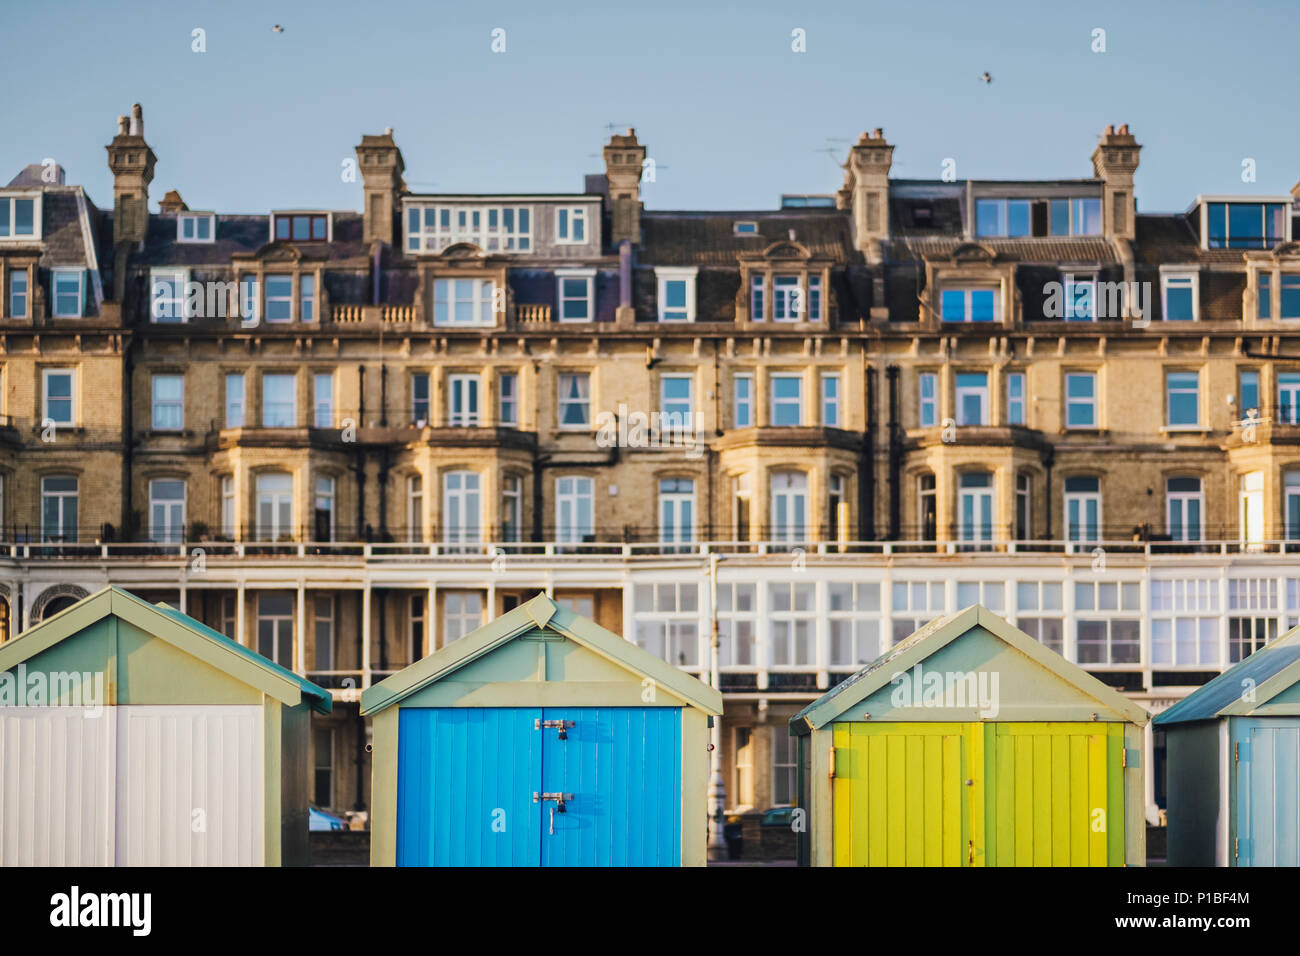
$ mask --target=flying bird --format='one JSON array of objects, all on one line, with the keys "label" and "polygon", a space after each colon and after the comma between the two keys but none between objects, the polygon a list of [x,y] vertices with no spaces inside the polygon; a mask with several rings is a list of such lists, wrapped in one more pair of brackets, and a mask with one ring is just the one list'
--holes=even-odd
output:
[{"label": "flying bird", "polygon": [[272,27],[273,32],[282,33],[284,28],[281,25],[277,24]]},{"label": "flying bird", "polygon": [[986,71],[982,75],[982,80],[987,84],[992,83],[992,77],[990,73]]}]

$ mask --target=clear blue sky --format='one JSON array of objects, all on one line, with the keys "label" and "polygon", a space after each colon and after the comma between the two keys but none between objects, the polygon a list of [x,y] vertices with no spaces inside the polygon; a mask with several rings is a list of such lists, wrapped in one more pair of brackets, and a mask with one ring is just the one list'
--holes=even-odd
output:
[{"label": "clear blue sky", "polygon": [[[415,191],[581,191],[583,173],[599,171],[607,123],[635,126],[659,169],[643,194],[649,208],[773,209],[781,192],[833,192],[842,180],[835,163],[859,132],[879,126],[896,146],[894,176],[931,178],[951,156],[960,178],[1079,177],[1091,175],[1089,157],[1103,125],[1128,122],[1144,147],[1136,194],[1142,211],[1182,210],[1198,192],[1287,192],[1300,177],[1300,125],[1294,121],[1294,42],[1300,7],[1294,0],[1246,2],[880,2],[873,0],[602,2],[287,2],[232,0],[145,2],[51,2],[20,7],[7,0],[0,16],[0,74],[5,79],[0,184],[29,163],[55,158],[101,207],[112,203],[104,149],[133,101],[144,104],[147,137],[159,158],[151,200],[176,187],[192,208],[248,213],[288,207],[361,208],[360,185],[341,183],[338,171],[362,135],[393,126]],[[505,28],[507,52],[491,53],[491,30]],[[191,53],[191,30],[206,29],[206,53]],[[1245,157],[1257,161],[1257,183],[1240,181]],[[794,28],[806,30],[807,53],[790,50]],[[1106,53],[1090,51],[1096,27],[1106,30]]]}]

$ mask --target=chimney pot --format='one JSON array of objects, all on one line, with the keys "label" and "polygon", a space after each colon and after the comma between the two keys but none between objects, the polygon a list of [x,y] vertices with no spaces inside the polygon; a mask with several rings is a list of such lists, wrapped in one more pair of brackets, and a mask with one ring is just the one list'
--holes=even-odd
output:
[{"label": "chimney pot", "polygon": [[390,125],[389,127],[385,127],[385,135],[392,137],[393,133],[393,129]]},{"label": "chimney pot", "polygon": [[138,103],[132,104],[130,127],[130,134],[144,137],[144,128],[142,112],[142,106]]},{"label": "chimney pot", "polygon": [[1129,131],[1128,124],[1125,123],[1120,126],[1118,132],[1123,135],[1128,135]]},{"label": "chimney pot", "polygon": [[129,130],[129,121],[128,117],[124,115],[120,115],[118,118],[118,135],[127,135]]},{"label": "chimney pot", "polygon": [[788,236],[789,240],[793,242],[796,241],[796,230],[791,227],[788,231]]},{"label": "chimney pot", "polygon": [[873,134],[873,139],[883,139],[883,128],[875,128]]},{"label": "chimney pot", "polygon": [[1113,135],[1115,131],[1113,124],[1108,124],[1103,131],[1103,135],[1108,136]]}]

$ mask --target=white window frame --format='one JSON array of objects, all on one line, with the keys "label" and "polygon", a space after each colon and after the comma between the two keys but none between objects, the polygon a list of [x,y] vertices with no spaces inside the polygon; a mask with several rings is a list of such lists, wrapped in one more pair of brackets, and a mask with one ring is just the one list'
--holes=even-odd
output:
[{"label": "white window frame", "polygon": [[312,493],[312,517],[311,532],[313,537],[317,536],[316,516],[321,509],[318,504],[323,500],[328,503],[329,524],[327,541],[334,541],[336,537],[337,515],[337,481],[335,477],[329,475],[317,474],[314,479]]},{"label": "white window frame", "polygon": [[[292,669],[296,662],[292,659],[296,652],[294,633],[296,613],[296,599],[292,592],[274,591],[260,591],[257,598],[255,631],[253,637],[255,651],[282,667]],[[263,609],[268,597],[289,597],[289,611],[281,613],[269,613]],[[270,654],[263,653],[261,624],[265,622],[271,624],[271,639]],[[279,660],[282,646],[287,646],[289,660]]]},{"label": "white window frame", "polygon": [[[694,432],[694,400],[694,374],[687,372],[685,373],[666,373],[660,376],[659,399],[659,408],[661,415],[661,427],[681,431]],[[682,398],[669,399],[667,392],[669,382],[685,382],[687,386],[687,394],[685,399],[686,409],[684,416],[678,417],[678,412],[668,412],[668,404],[681,404]]]},{"label": "white window frame", "polygon": [[523,480],[520,475],[508,475],[502,477],[501,535],[502,541],[510,543],[522,541],[523,503]]},{"label": "white window frame", "polygon": [[456,589],[444,592],[444,600],[441,637],[443,646],[464,637],[483,626],[484,595],[482,591],[473,589]]},{"label": "white window frame", "polygon": [[[27,268],[16,268],[6,266],[5,277],[5,298],[4,305],[6,317],[12,319],[28,319],[31,312],[31,288],[30,273]],[[23,309],[20,313],[13,309],[16,295],[21,295]],[[16,277],[21,277],[22,285],[22,293],[15,293],[13,286]]]},{"label": "white window frame", "polygon": [[[171,372],[156,372],[151,375],[151,430],[158,431],[181,432],[185,427],[185,377],[183,373]],[[174,402],[168,401],[165,406],[160,406],[158,391],[158,383],[164,380],[180,380],[180,398]],[[179,424],[172,426],[164,426],[159,424],[158,415],[160,407],[174,407],[179,410]]]},{"label": "white window frame", "polygon": [[482,395],[483,391],[481,375],[475,373],[455,373],[447,376],[447,424],[452,427],[478,427],[481,421]]},{"label": "white window frame", "polygon": [[[754,426],[754,377],[752,373],[736,373],[733,377],[733,428],[748,428]],[[742,398],[741,389],[742,382],[746,393]],[[743,421],[741,413],[742,407],[744,410]]]},{"label": "white window frame", "polygon": [[[976,370],[959,370],[954,372],[954,398],[956,423],[961,426],[979,427],[988,425],[990,421],[991,392],[989,372]],[[963,398],[973,396],[980,400],[979,420],[974,422],[963,420],[964,410]],[[962,375],[978,375],[983,377],[983,386],[963,385],[959,382]]]},{"label": "white window frame", "polygon": [[583,475],[562,475],[555,478],[555,541],[559,543],[581,543],[585,536],[595,534],[594,479]]},{"label": "white window frame", "polygon": [[[953,284],[941,288],[939,296],[939,318],[940,322],[971,324],[996,324],[1002,321],[1001,298],[1001,286],[984,284],[961,285]],[[972,319],[972,295],[976,292],[988,292],[992,294],[992,315],[988,322]],[[943,304],[943,296],[950,293],[961,293],[963,304],[962,316],[960,319],[948,318],[944,315]]]},{"label": "white window frame", "polygon": [[[1090,475],[1069,476],[1063,480],[1063,525],[1062,530],[1067,541],[1073,541],[1079,543],[1097,543],[1103,538],[1103,501],[1100,478]],[[1069,490],[1064,483],[1074,477],[1089,478],[1097,480],[1097,491],[1082,492]],[[1087,506],[1095,501],[1096,506],[1096,520],[1095,533],[1090,535],[1087,530],[1088,524],[1086,520]],[[1076,504],[1079,517],[1078,525],[1080,530],[1077,536],[1072,535],[1071,530],[1070,513],[1072,504]]]},{"label": "white window frame", "polygon": [[483,476],[479,472],[467,469],[454,469],[442,473],[442,494],[441,537],[444,544],[470,545],[482,543],[483,538]]},{"label": "white window frame", "polygon": [[[808,472],[795,469],[773,470],[769,475],[769,491],[770,503],[769,512],[771,540],[781,542],[795,542],[807,540],[812,528],[810,489],[811,484]],[[778,482],[784,480],[785,487],[778,488]]]},{"label": "white window frame", "polygon": [[[1095,274],[1077,275],[1068,273],[1063,276],[1062,286],[1063,302],[1062,321],[1087,322],[1094,322],[1098,320],[1097,311],[1097,278]],[[1087,309],[1086,316],[1074,313],[1079,299],[1078,293],[1080,289],[1087,289],[1084,299]]]},{"label": "white window frame", "polygon": [[[229,429],[246,427],[248,418],[246,373],[242,372],[226,372],[224,376],[224,407],[223,412],[225,427]],[[237,402],[232,403],[231,388],[232,380],[238,379],[239,394]],[[231,413],[232,405],[238,408],[238,421],[233,421]]]},{"label": "white window frame", "polygon": [[[695,541],[695,530],[698,520],[695,479],[679,476],[664,476],[657,481],[659,541],[664,546],[687,546],[681,550],[689,550],[689,546]],[[666,491],[664,485],[670,482],[689,484],[689,492],[673,488]]]},{"label": "white window frame", "polygon": [[[432,394],[433,380],[431,373],[427,371],[414,371],[409,374],[408,382],[410,393],[410,406],[411,422],[416,425],[430,423],[433,410]],[[415,385],[419,382],[423,382],[425,394],[423,399],[417,398]],[[419,416],[421,402],[423,406],[424,416]]]},{"label": "white window frame", "polygon": [[[590,234],[588,228],[588,211],[586,206],[557,206],[554,211],[555,221],[555,243],[561,245],[580,245],[590,243]],[[574,233],[579,225],[583,234],[581,238],[575,238]]]},{"label": "white window frame", "polygon": [[[577,323],[588,323],[596,321],[595,283],[596,269],[555,269],[554,274],[556,279],[557,317],[560,322]],[[565,313],[566,302],[585,301],[587,314],[585,318],[566,318]],[[585,293],[580,297],[565,295],[565,280],[582,280],[585,285]]]},{"label": "white window frame", "polygon": [[[938,373],[931,371],[918,373],[918,422],[920,427],[936,427],[939,423],[939,394]],[[926,395],[926,384],[930,386],[930,396]]]},{"label": "white window frame", "polygon": [[[53,474],[40,477],[40,511],[39,515],[41,539],[45,543],[56,539],[61,542],[74,542],[78,539],[79,525],[81,518],[79,503],[80,479],[77,475]],[[58,501],[58,512],[57,535],[51,535],[45,521],[46,502],[53,499]],[[71,529],[70,534],[63,534],[67,516],[67,504],[70,499],[73,503],[73,507],[77,512],[77,521]],[[46,482],[52,480],[71,480],[74,484],[72,490],[47,491]]]},{"label": "white window frame", "polygon": [[[1166,520],[1166,533],[1170,535],[1172,541],[1187,543],[1204,541],[1206,528],[1205,487],[1204,479],[1199,476],[1176,475],[1165,478]],[[1192,478],[1198,482],[1199,491],[1169,491],[1169,481]],[[1197,534],[1194,538],[1187,536],[1188,519],[1186,514],[1190,503],[1197,504]],[[1183,537],[1173,537],[1174,514],[1176,506],[1182,510]]]},{"label": "white window frame", "polygon": [[[441,276],[433,280],[434,325],[438,327],[481,328],[496,326],[496,284],[494,280],[477,277],[455,276]],[[473,317],[467,322],[456,321],[456,303],[468,300]],[[460,283],[470,283],[471,295],[466,299],[457,295]],[[445,304],[445,319],[439,319],[438,314],[440,301]],[[440,290],[448,294],[440,300]]]},{"label": "white window frame", "polygon": [[[1202,377],[1200,371],[1183,368],[1166,368],[1164,377],[1165,423],[1163,428],[1167,431],[1199,431],[1203,429],[1201,413],[1202,409]],[[1170,379],[1171,375],[1190,375],[1195,377],[1196,383],[1197,416],[1195,422],[1174,424],[1172,420],[1172,401],[1173,393]],[[1180,395],[1186,391],[1180,389]]]},{"label": "white window frame", "polygon": [[[769,377],[769,407],[768,411],[769,423],[772,427],[802,427],[804,423],[803,389],[804,377],[802,373],[792,372],[774,372]],[[793,400],[787,398],[777,399],[776,388],[778,381],[795,381],[798,386],[798,396]],[[796,422],[792,424],[778,424],[777,407],[786,407],[791,405],[796,409]]]},{"label": "white window frame", "polygon": [[[150,270],[150,298],[149,311],[151,324],[161,324],[186,323],[191,318],[186,291],[189,279],[189,273],[187,269],[164,268],[155,268]],[[159,296],[160,283],[174,283],[172,287],[176,292],[175,296]]]},{"label": "white window frame", "polygon": [[[1005,414],[1007,425],[1027,426],[1028,422],[1027,375],[1026,371],[1011,371],[1006,373],[1005,379],[1006,393],[1006,410]],[[1013,394],[1013,383],[1019,383],[1019,397]],[[1013,411],[1019,405],[1019,416],[1017,421]]]},{"label": "white window frame", "polygon": [[[1063,424],[1066,429],[1094,430],[1100,428],[1099,399],[1099,376],[1096,371],[1068,371],[1063,376],[1064,418]],[[1092,387],[1090,400],[1069,396],[1070,381],[1075,378],[1090,380]],[[1070,410],[1076,406],[1086,406],[1091,408],[1091,422],[1087,424],[1073,424],[1070,420]]]},{"label": "white window frame", "polygon": [[[54,318],[79,318],[84,317],[86,300],[86,270],[82,268],[52,268],[51,272],[50,285],[50,295],[51,313]],[[75,275],[78,284],[77,289],[78,306],[76,313],[71,313],[60,311],[58,306],[59,296],[57,289],[60,278],[64,278]]]},{"label": "white window frame", "polygon": [[[991,545],[995,537],[997,520],[997,508],[996,483],[992,472],[962,472],[957,475],[957,507],[958,539],[962,544],[983,546]],[[986,476],[989,483],[985,486],[964,486],[963,479],[976,475]],[[965,503],[968,498],[972,504],[972,511],[977,523],[973,525],[967,524]],[[989,520],[986,524],[978,520],[986,509]]]},{"label": "white window frame", "polygon": [[[255,519],[256,539],[260,541],[269,541],[292,540],[294,535],[295,507],[294,474],[280,470],[256,473],[254,481],[255,500]],[[281,517],[282,506],[286,500],[286,492],[282,489],[264,488],[263,481],[272,478],[288,478],[287,502],[288,506],[288,526],[282,526]],[[271,514],[269,526],[262,521],[262,505],[264,500],[271,505]]]},{"label": "white window frame", "polygon": [[[293,273],[277,273],[266,273],[262,278],[262,284],[264,293],[263,310],[262,314],[268,324],[282,324],[294,322],[297,314],[295,299],[295,282]],[[272,280],[287,280],[289,287],[288,295],[272,295],[271,290]],[[288,302],[288,316],[283,318],[272,318],[272,303]]]},{"label": "white window frame", "polygon": [[505,426],[518,426],[520,419],[519,394],[519,376],[517,372],[511,371],[500,371],[498,375],[498,424]]},{"label": "white window frame", "polygon": [[[1160,274],[1162,305],[1161,317],[1163,321],[1200,321],[1199,285],[1199,271],[1184,269],[1168,269],[1161,267]],[[1192,293],[1192,320],[1173,320],[1169,319],[1168,294],[1171,280],[1175,281],[1181,288],[1188,279]]]},{"label": "white window frame", "polygon": [[[201,212],[183,211],[177,213],[177,227],[176,242],[182,244],[211,244],[215,242],[215,214],[210,212]],[[199,221],[207,221],[209,235],[206,239],[199,237]],[[193,237],[186,238],[184,225],[188,222],[193,225]]]},{"label": "white window frame", "polygon": [[806,321],[808,297],[802,275],[796,273],[773,273],[771,280],[772,321],[787,323]]},{"label": "white window frame", "polygon": [[759,235],[757,221],[747,220],[737,220],[733,222],[733,235]]},{"label": "white window frame", "polygon": [[220,512],[221,534],[225,537],[232,540],[235,538],[237,530],[235,480],[233,475],[222,475],[220,482],[220,493],[221,497]]},{"label": "white window frame", "polygon": [[[821,373],[820,380],[822,425],[826,427],[843,428],[841,376],[838,372]],[[828,386],[832,386],[832,393],[828,395]]]},{"label": "white window frame", "polygon": [[[79,394],[77,369],[64,367],[58,368],[47,368],[42,370],[42,421],[52,421],[56,426],[75,427],[79,417],[79,405],[78,400]],[[50,412],[50,402],[49,385],[51,377],[58,375],[67,375],[70,382],[69,404],[71,417],[67,420],[55,419]]]},{"label": "white window frame", "polygon": [[[185,532],[188,488],[184,479],[168,478],[159,478],[149,480],[149,537],[153,543],[181,543],[185,541]],[[174,483],[181,485],[181,495],[179,499],[157,497],[157,485],[163,482]],[[158,506],[163,506],[165,518],[160,529],[156,520]],[[173,527],[174,510],[179,500],[179,518],[178,527]],[[166,532],[160,537],[159,530]]]},{"label": "white window frame", "polygon": [[[8,233],[0,236],[0,243],[14,243],[35,242],[43,240],[43,191],[32,192],[6,192],[0,195],[0,203],[8,203]],[[16,235],[14,231],[16,224],[16,200],[33,199],[33,233],[28,235]]]},{"label": "white window frame", "polygon": [[[557,373],[557,427],[562,430],[590,430],[592,422],[592,376],[590,372],[579,371]],[[565,397],[565,380],[572,377],[586,381],[585,394],[574,401]],[[571,406],[578,406],[584,409],[582,422],[565,422],[565,411]]]},{"label": "white window frame", "polygon": [[409,542],[424,541],[424,500],[423,475],[417,473],[407,477],[406,488],[407,537]]},{"label": "white window frame", "polygon": [[[335,419],[335,403],[334,399],[335,385],[335,376],[332,372],[313,372],[313,427],[325,429],[333,428]],[[322,383],[328,383],[328,393],[326,401],[322,402]]]},{"label": "white window frame", "polygon": [[[409,253],[440,252],[453,244],[470,243],[488,252],[529,253],[535,251],[531,241],[535,219],[533,205],[470,205],[439,202],[417,202],[404,205],[402,213],[404,249]],[[527,213],[528,229],[520,229],[521,213]],[[512,222],[508,231],[505,224],[507,211]],[[474,225],[474,213],[478,213],[478,226]],[[490,225],[494,213],[496,225]],[[460,223],[462,217],[467,221],[463,227]],[[411,228],[413,217],[417,227]]]},{"label": "white window frame", "polygon": [[749,302],[750,310],[750,321],[760,322],[766,320],[767,295],[766,291],[767,277],[766,273],[758,272],[751,275],[750,284],[750,298]]},{"label": "white window frame", "polygon": [[[692,322],[696,320],[696,280],[698,273],[698,267],[669,267],[661,266],[655,268],[657,284],[657,316],[659,322]],[[685,316],[676,318],[666,318],[667,307],[666,298],[667,283],[682,280],[685,284],[685,305],[683,310],[676,309],[672,311],[685,311]]]},{"label": "white window frame", "polygon": [[[291,372],[264,371],[261,378],[261,428],[297,428],[297,375]],[[289,424],[270,424],[268,418],[269,407],[267,381],[272,378],[289,380],[292,386],[291,394]],[[278,401],[277,405],[284,404]]]},{"label": "white window frame", "polygon": [[[769,630],[769,667],[775,671],[808,671],[817,667],[817,588],[815,583],[807,580],[779,580],[768,582],[765,590]],[[786,595],[782,602],[789,606],[778,608],[777,595]],[[803,595],[803,606],[799,607]]]}]

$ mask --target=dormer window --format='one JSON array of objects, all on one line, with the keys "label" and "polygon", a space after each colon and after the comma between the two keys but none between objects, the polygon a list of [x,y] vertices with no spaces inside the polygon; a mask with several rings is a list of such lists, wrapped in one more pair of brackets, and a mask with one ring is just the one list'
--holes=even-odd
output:
[{"label": "dormer window", "polygon": [[1162,270],[1161,277],[1163,317],[1165,321],[1196,321],[1199,317],[1199,276],[1196,271],[1166,272]]},{"label": "dormer window", "polygon": [[1268,249],[1288,239],[1286,204],[1279,202],[1251,202],[1211,201],[1202,204],[1204,215],[1203,244],[1205,248]]},{"label": "dormer window", "polygon": [[948,286],[941,290],[940,301],[942,322],[993,322],[999,318],[999,291],[996,287]]},{"label": "dormer window", "polygon": [[304,242],[309,241],[328,241],[330,237],[330,218],[328,213],[286,213],[273,213],[273,238],[278,241]]},{"label": "dormer window", "polygon": [[41,194],[17,195],[0,196],[0,240],[39,240],[41,236]]},{"label": "dormer window", "polygon": [[697,267],[657,267],[656,272],[658,291],[658,317],[660,322],[695,320],[695,279],[698,271]]},{"label": "dormer window", "polygon": [[[471,243],[488,252],[532,252],[531,238],[532,206],[494,206],[429,204],[408,206],[406,210],[405,233],[406,251],[440,253],[449,246],[459,243]],[[566,227],[571,235],[573,227],[571,218]],[[586,233],[585,220],[581,232]]]},{"label": "dormer window", "polygon": [[735,235],[758,235],[758,223],[754,221],[736,221],[733,225],[733,230]]},{"label": "dormer window", "polygon": [[57,318],[78,318],[83,316],[85,284],[85,270],[80,268],[70,269],[56,269],[52,270],[53,316]]},{"label": "dormer window", "polygon": [[995,198],[977,199],[975,203],[975,236],[980,237],[1006,237],[1081,236],[1102,234],[1101,199],[1093,197],[1040,199],[1014,198]]},{"label": "dormer window", "polygon": [[587,241],[586,225],[587,213],[585,207],[561,207],[556,209],[556,218],[555,239],[558,244],[581,244]]},{"label": "dormer window", "polygon": [[820,275],[799,273],[775,273],[757,272],[751,277],[749,321],[760,322],[769,318],[777,322],[820,322],[823,317],[822,282]]},{"label": "dormer window", "polygon": [[184,243],[209,243],[214,241],[215,233],[215,215],[210,213],[180,213],[177,217],[177,242]]}]

